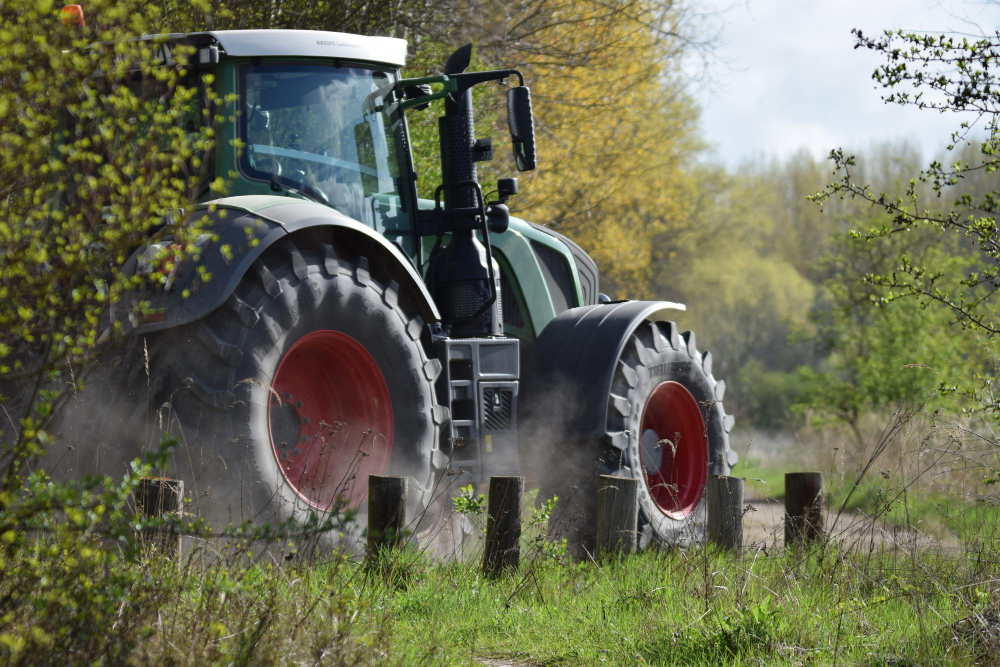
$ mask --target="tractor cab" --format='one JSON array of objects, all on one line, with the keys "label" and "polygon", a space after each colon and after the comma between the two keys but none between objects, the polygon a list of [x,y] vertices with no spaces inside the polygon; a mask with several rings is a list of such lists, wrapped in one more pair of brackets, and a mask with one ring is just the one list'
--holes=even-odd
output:
[{"label": "tractor cab", "polygon": [[408,204],[411,179],[400,177],[409,173],[404,128],[400,109],[384,107],[377,111],[369,102],[370,96],[393,86],[398,79],[394,70],[368,66],[310,62],[268,62],[239,64],[235,71],[242,115],[238,122],[238,136],[244,148],[236,157],[240,177],[255,183],[262,183],[275,192],[301,193],[371,227],[395,240],[412,256],[414,224]]},{"label": "tractor cab", "polygon": [[[471,88],[484,82],[519,82],[507,87],[508,121],[515,164],[522,171],[536,168],[530,91],[517,70],[466,72],[471,59],[472,44],[459,48],[444,64],[442,75],[403,80],[398,69],[405,64],[405,41],[392,38],[292,30],[207,32],[163,37],[164,61],[169,60],[169,45],[180,41],[196,47],[199,71],[214,73],[216,97],[231,101],[219,132],[212,177],[229,178],[228,195],[281,196],[317,202],[375,231],[404,253],[418,270],[439,307],[444,332],[461,337],[503,333],[499,267],[493,256],[490,240],[506,231],[510,223],[506,200],[517,192],[517,179],[500,179],[496,201],[486,202],[477,180],[476,163],[493,158],[492,139],[474,137]],[[436,100],[443,100],[439,125],[443,182],[436,188],[434,203],[418,201],[405,110],[425,108]]]},{"label": "tractor cab", "polygon": [[[216,144],[200,199],[207,201],[217,196],[206,185],[218,176],[228,181],[227,195],[234,197],[249,195],[281,196],[318,202],[385,235],[411,258],[416,258],[415,197],[405,121],[399,104],[381,104],[383,97],[397,88],[406,53],[405,40],[327,32],[288,30],[238,30],[149,36],[142,39],[156,42],[155,55],[162,64],[171,64],[178,44],[196,49],[187,86],[204,86],[207,74],[216,100],[223,100],[224,108],[208,110],[219,120]],[[210,95],[201,95],[201,105],[209,105]]]}]

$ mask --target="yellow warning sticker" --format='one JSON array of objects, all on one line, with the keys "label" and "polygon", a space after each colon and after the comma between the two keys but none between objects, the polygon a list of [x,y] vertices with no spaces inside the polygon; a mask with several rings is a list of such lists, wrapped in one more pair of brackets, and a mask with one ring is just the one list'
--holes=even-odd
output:
[{"label": "yellow warning sticker", "polygon": [[485,435],[485,451],[488,453],[492,453],[493,449],[492,435]]}]

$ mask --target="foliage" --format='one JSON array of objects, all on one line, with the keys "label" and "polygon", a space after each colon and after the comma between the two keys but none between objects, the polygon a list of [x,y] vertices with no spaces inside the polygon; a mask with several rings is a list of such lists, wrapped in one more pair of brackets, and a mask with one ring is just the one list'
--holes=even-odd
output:
[{"label": "foliage", "polygon": [[[941,239],[956,238],[975,253],[970,263],[964,266],[918,261],[905,251],[898,253],[893,270],[875,271],[865,275],[866,283],[882,288],[878,301],[885,303],[907,298],[923,307],[932,303],[945,306],[960,324],[992,335],[1000,331],[992,299],[1000,285],[1000,242],[997,225],[997,208],[1000,196],[993,177],[998,164],[997,148],[1000,144],[1000,90],[996,78],[1000,44],[1000,32],[978,39],[897,31],[871,39],[855,29],[856,47],[869,49],[884,57],[886,62],[873,73],[873,79],[886,91],[885,102],[945,113],[955,113],[962,119],[947,148],[955,155],[950,165],[936,159],[912,178],[904,192],[895,198],[858,181],[854,174],[857,160],[839,149],[829,155],[842,177],[814,198],[822,204],[835,197],[858,199],[887,214],[883,222],[854,232],[861,239],[881,242],[912,230],[927,229]],[[975,125],[981,121],[985,137],[973,143]]]},{"label": "foliage", "polygon": [[[311,553],[320,535],[345,530],[354,520],[357,512],[345,509],[346,500],[327,515],[258,525],[249,520],[218,531],[198,517],[173,512],[161,517],[147,517],[136,514],[134,500],[140,481],[163,469],[176,441],[165,440],[155,452],[131,463],[129,472],[121,478],[95,477],[58,483],[39,470],[29,475],[18,490],[0,492],[0,567],[5,572],[0,584],[0,661],[11,664],[31,664],[98,661],[115,664],[126,663],[141,642],[148,640],[160,606],[179,592],[173,588],[181,563],[166,560],[173,554],[159,546],[164,531],[174,539],[181,534],[199,539],[212,538],[216,546],[213,558],[225,557],[231,564],[252,562],[261,549],[268,549],[288,560]],[[186,592],[194,582],[182,574],[180,592]],[[205,573],[210,578],[228,573],[210,570]],[[159,576],[151,576],[150,567],[160,569]]]},{"label": "foliage", "polygon": [[[655,290],[666,298],[686,304],[687,312],[678,315],[679,325],[697,332],[699,349],[712,351],[714,375],[727,381],[726,409],[744,426],[750,421],[759,426],[775,426],[773,418],[758,419],[760,413],[749,405],[759,406],[762,400],[754,397],[757,389],[748,383],[758,371],[782,375],[814,360],[806,346],[788,344],[791,333],[811,331],[810,311],[815,305],[824,276],[815,258],[827,249],[828,221],[804,199],[822,182],[820,166],[812,157],[799,153],[779,162],[743,164],[731,174],[712,167],[701,167],[698,173],[699,187],[688,226],[679,234],[665,233],[656,239],[666,255],[655,267]],[[785,414],[790,404],[775,405],[772,414]],[[742,372],[742,366],[758,362],[759,369],[749,366]]]},{"label": "foliage", "polygon": [[[129,503],[141,476],[150,474],[154,462],[162,463],[172,443],[168,443],[145,463],[134,462],[130,473],[117,482],[104,477],[56,485],[42,472],[32,473],[17,492],[3,492],[0,523],[3,527],[0,564],[5,573],[0,587],[0,656],[11,662],[30,662],[42,655],[85,656],[110,662],[121,662],[134,648],[136,625],[142,607],[156,603],[158,588],[121,564],[123,560],[139,556],[142,543],[137,539],[137,524]],[[121,626],[120,632],[106,632],[106,628],[115,622]],[[122,550],[107,549],[107,541],[120,543]]]},{"label": "foliage", "polygon": [[767,348],[774,345],[784,347],[785,342],[773,334],[776,327],[787,331],[792,327],[804,328],[808,322],[809,307],[813,304],[816,287],[789,263],[778,257],[764,255],[747,248],[726,248],[694,259],[685,278],[685,298],[689,300],[698,322],[707,324],[696,328],[708,332],[712,339],[720,341],[721,347],[715,352],[722,360],[720,368],[726,369],[725,363],[736,363],[754,353],[775,356],[779,351]]},{"label": "foliage", "polygon": [[696,184],[688,165],[700,147],[693,128],[698,116],[678,77],[678,55],[685,46],[682,23],[687,8],[677,4],[620,0],[614,4],[577,2],[555,4],[552,15],[567,14],[579,17],[563,25],[555,24],[544,33],[550,51],[575,53],[577,57],[562,65],[527,62],[537,81],[539,147],[543,168],[530,180],[528,194],[518,211],[555,227],[577,240],[597,261],[606,293],[640,299],[651,295],[652,264],[661,256],[654,239],[665,231],[677,233],[687,225],[687,206]]},{"label": "foliage", "polygon": [[171,25],[174,31],[188,30],[283,29],[312,30],[326,30],[371,35],[393,35],[405,30],[404,26],[411,20],[410,13],[414,11],[417,2],[394,2],[387,0],[364,1],[340,0],[333,2],[326,0],[282,0],[280,6],[266,0],[241,0],[235,3],[224,0],[210,0],[210,7],[205,14],[186,15],[180,13],[172,18]]},{"label": "foliage", "polygon": [[467,518],[479,521],[486,508],[485,504],[486,500],[483,494],[475,494],[473,484],[458,488],[459,493],[453,499],[455,510],[461,515]]},{"label": "foliage", "polygon": [[[1000,53],[1000,33],[976,39],[898,31],[872,38],[855,29],[856,47],[870,49],[886,59],[872,77],[885,91],[884,102],[958,115],[958,127],[946,149],[954,155],[949,165],[937,159],[908,179],[897,192],[870,184],[856,157],[838,149],[829,155],[841,178],[812,198],[825,206],[838,199],[869,206],[871,214],[857,219],[850,235],[869,245],[868,251],[884,261],[870,264],[860,276],[878,310],[861,314],[855,300],[831,283],[835,305],[825,325],[837,333],[827,365],[834,372],[818,377],[812,402],[834,406],[831,411],[855,425],[860,407],[886,405],[925,394],[936,385],[946,388],[979,381],[986,390],[984,406],[996,408],[989,394],[993,364],[987,359],[995,347],[991,337],[999,331],[993,300],[1000,276],[1000,248],[997,244],[997,191],[995,183],[1000,110],[995,71]],[[875,323],[878,336],[864,326]],[[974,126],[982,122],[981,139]]]},{"label": "foliage", "polygon": [[[906,405],[918,405],[928,402],[935,407],[954,406],[952,391],[988,367],[984,343],[951,323],[947,313],[933,308],[887,307],[880,297],[884,290],[866,286],[862,281],[870,266],[882,258],[871,256],[865,243],[850,237],[842,237],[826,261],[833,271],[824,286],[825,307],[813,313],[817,328],[815,339],[822,356],[818,371],[806,366],[799,371],[804,391],[795,402],[798,410],[810,409],[818,417],[832,417],[850,426],[859,442],[864,440],[859,429],[861,418],[869,412],[891,411]],[[957,248],[949,249],[933,243],[922,244],[910,236],[906,246],[913,257],[951,271],[959,271],[970,260]]]},{"label": "foliage", "polygon": [[[80,389],[89,364],[127,335],[144,304],[127,297],[166,281],[182,256],[197,253],[203,237],[196,225],[182,225],[183,211],[203,191],[225,187],[221,180],[210,180],[202,156],[214,140],[212,76],[199,74],[189,63],[192,50],[178,47],[165,59],[156,40],[129,39],[156,26],[164,13],[155,5],[98,1],[87,5],[87,26],[60,23],[54,4],[14,1],[0,9],[3,27],[0,66],[0,267],[0,389],[7,396],[3,443],[4,490],[14,491],[22,466],[48,442],[44,426],[66,393]],[[171,246],[148,258],[155,269],[146,277],[127,270],[128,260],[155,234],[172,237]],[[193,2],[186,10],[195,15],[205,7]]]},{"label": "foliage", "polygon": [[[864,281],[864,276],[884,271],[899,254],[958,273],[975,258],[968,244],[943,238],[929,229],[917,230],[875,244],[852,239],[850,229],[878,226],[890,218],[861,200],[833,198],[818,208],[807,197],[821,187],[825,177],[821,162],[801,152],[778,162],[745,165],[732,174],[704,171],[699,209],[689,232],[662,240],[672,255],[657,267],[658,291],[688,305],[678,322],[698,333],[699,349],[713,352],[713,373],[727,382],[726,407],[742,426],[795,429],[805,413],[814,418],[812,425],[848,424],[854,440],[863,439],[857,425],[873,413],[897,408],[904,400],[919,403],[943,386],[949,391],[935,394],[935,406],[956,406],[957,398],[947,393],[990,369],[988,339],[949,323],[948,317],[931,308],[902,312],[874,305],[890,291]],[[867,179],[886,193],[904,192],[920,157],[912,144],[900,142],[878,144],[865,150],[854,177]],[[956,285],[957,279],[940,278],[940,284]]]},{"label": "foliage", "polygon": [[[162,593],[155,608],[135,610],[147,625],[144,634],[119,624],[114,633],[135,639],[130,659],[192,664],[268,664],[290,662],[456,664],[493,659],[582,664],[741,664],[747,662],[795,661],[807,655],[817,662],[953,662],[970,665],[978,655],[988,655],[977,638],[952,632],[955,622],[988,614],[996,599],[993,552],[984,553],[981,565],[937,555],[838,553],[828,559],[756,553],[739,559],[692,549],[685,552],[650,551],[607,565],[547,561],[512,578],[493,581],[480,576],[478,561],[435,563],[415,559],[411,579],[403,588],[365,575],[363,564],[337,559],[315,564],[228,566],[182,569],[156,560],[139,569]],[[45,656],[38,650],[21,658]]]},{"label": "foliage", "polygon": [[[653,237],[667,230],[679,230],[686,224],[687,204],[696,185],[686,165],[700,147],[693,128],[698,115],[684,89],[678,67],[680,55],[703,48],[700,22],[692,3],[663,0],[615,0],[609,3],[590,0],[525,0],[516,4],[488,2],[471,7],[463,0],[441,0],[425,5],[428,19],[410,23],[408,35],[420,47],[407,72],[416,76],[438,69],[453,46],[471,40],[476,46],[473,69],[517,68],[523,72],[532,91],[540,167],[534,172],[517,174],[509,155],[503,99],[490,85],[474,89],[478,136],[493,136],[497,160],[479,165],[481,180],[488,185],[500,177],[516,175],[522,179],[521,193],[509,202],[515,214],[559,229],[581,244],[597,261],[607,293],[637,297],[652,295],[651,266],[660,254]],[[409,116],[422,193],[433,192],[438,172],[436,123],[433,109]]]},{"label": "foliage", "polygon": [[745,418],[744,424],[748,423],[755,427],[771,430],[792,429],[798,425],[793,407],[801,401],[807,390],[802,371],[798,369],[791,371],[769,369],[758,359],[751,359],[738,368],[737,373],[726,376],[734,388],[727,391],[727,398],[733,397],[726,403],[738,405]]},{"label": "foliage", "polygon": [[558,495],[541,501],[536,507],[533,498],[537,493],[533,492],[526,495],[525,501],[531,506],[531,515],[523,539],[529,542],[527,550],[531,556],[559,560],[566,559],[568,552],[568,546],[566,537],[550,536],[549,524],[558,500]]}]

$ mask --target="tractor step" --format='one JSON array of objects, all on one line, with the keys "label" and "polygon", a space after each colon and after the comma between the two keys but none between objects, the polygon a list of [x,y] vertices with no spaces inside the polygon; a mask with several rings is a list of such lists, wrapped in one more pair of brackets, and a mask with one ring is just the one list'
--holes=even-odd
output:
[{"label": "tractor step", "polygon": [[442,362],[443,371],[437,381],[438,398],[440,403],[449,407],[451,414],[451,434],[440,448],[450,457],[449,469],[455,472],[454,480],[459,483],[479,483],[494,475],[517,475],[520,471],[517,444],[517,402],[519,383],[519,340],[511,338],[440,338],[434,341],[435,356]]}]

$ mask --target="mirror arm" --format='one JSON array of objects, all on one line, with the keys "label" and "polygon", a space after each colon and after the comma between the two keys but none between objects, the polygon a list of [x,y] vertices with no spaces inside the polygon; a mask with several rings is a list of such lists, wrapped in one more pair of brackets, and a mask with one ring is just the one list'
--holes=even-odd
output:
[{"label": "mirror arm", "polygon": [[509,69],[446,75],[430,76],[405,79],[401,79],[395,84],[394,88],[398,97],[403,98],[402,91],[409,87],[431,84],[443,84],[443,88],[439,91],[412,99],[403,99],[400,103],[401,109],[405,110],[424,105],[436,100],[441,99],[452,93],[459,94],[480,83],[497,80],[501,80],[514,76],[518,77],[519,85],[524,86],[523,76],[519,70]]},{"label": "mirror arm", "polygon": [[497,80],[502,80],[512,76],[517,76],[519,80],[519,85],[524,85],[522,74],[517,70],[509,69],[507,70],[498,70],[479,72],[471,72],[451,75],[451,77],[457,81],[457,88],[456,93],[460,94],[472,87],[480,83]]},{"label": "mirror arm", "polygon": [[457,91],[457,83],[454,78],[447,75],[403,79],[399,79],[394,87],[399,98],[403,97],[402,91],[409,87],[433,84],[443,84],[443,88],[437,92],[410,99],[402,99],[399,106],[404,110],[430,103],[432,101],[443,98],[449,94]]}]

